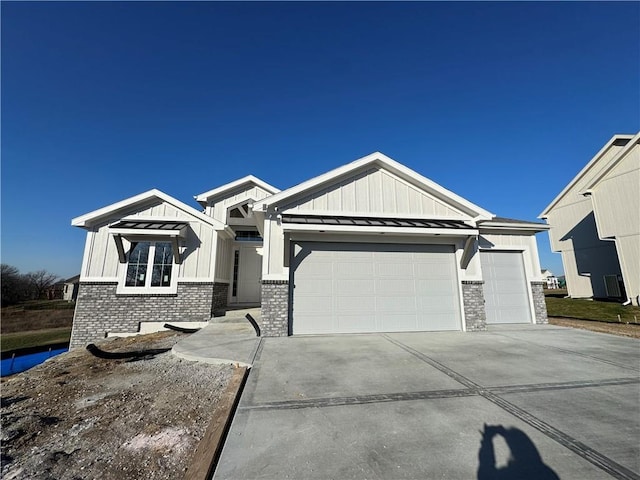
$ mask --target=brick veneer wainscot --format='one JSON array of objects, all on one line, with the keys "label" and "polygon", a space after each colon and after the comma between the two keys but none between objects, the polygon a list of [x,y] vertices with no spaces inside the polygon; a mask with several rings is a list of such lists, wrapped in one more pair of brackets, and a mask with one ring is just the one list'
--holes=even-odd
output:
[{"label": "brick veneer wainscot", "polygon": [[209,321],[212,315],[214,283],[177,283],[177,294],[150,295],[116,294],[117,283],[80,282],[74,317],[70,348],[84,347],[88,343],[105,338],[107,332],[138,332],[140,322],[194,322]]},{"label": "brick veneer wainscot", "polygon": [[285,280],[263,280],[261,294],[261,330],[263,336],[272,337],[286,336],[289,335],[289,324],[288,320],[289,314],[289,282]]},{"label": "brick veneer wainscot", "polygon": [[467,331],[486,331],[487,329],[485,302],[483,290],[484,281],[462,281],[462,289],[466,328]]}]

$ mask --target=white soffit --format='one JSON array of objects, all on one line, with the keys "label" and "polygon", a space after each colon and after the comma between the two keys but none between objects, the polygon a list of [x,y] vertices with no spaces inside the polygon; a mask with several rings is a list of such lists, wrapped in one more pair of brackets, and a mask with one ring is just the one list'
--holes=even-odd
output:
[{"label": "white soffit", "polygon": [[93,224],[106,217],[108,217],[121,210],[129,209],[134,206],[140,204],[156,199],[167,203],[193,217],[218,229],[225,228],[222,223],[208,216],[188,205],[156,189],[153,189],[148,191],[83,215],[72,219],[71,225],[84,228],[88,228]]},{"label": "white soffit", "polygon": [[297,196],[301,196],[317,188],[331,183],[367,166],[376,165],[392,173],[432,195],[450,204],[454,207],[471,212],[476,220],[493,218],[495,215],[487,211],[401,164],[380,152],[375,152],[350,163],[313,178],[256,203],[254,210],[266,211],[270,206],[276,206]]},{"label": "white soffit", "polygon": [[271,194],[276,194],[280,192],[279,189],[267,183],[252,175],[247,175],[247,176],[198,195],[194,197],[196,201],[206,206],[206,202],[211,198],[222,194],[245,184],[253,184],[265,190]]}]

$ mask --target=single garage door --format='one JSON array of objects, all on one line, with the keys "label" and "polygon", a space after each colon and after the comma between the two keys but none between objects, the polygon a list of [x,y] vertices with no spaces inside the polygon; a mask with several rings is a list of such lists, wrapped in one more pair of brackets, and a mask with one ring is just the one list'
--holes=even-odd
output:
[{"label": "single garage door", "polygon": [[453,246],[441,245],[375,244],[357,243],[300,242],[293,245],[291,266],[293,274],[292,334],[385,332],[455,330],[461,330],[461,322],[456,264]]},{"label": "single garage door", "polygon": [[487,324],[510,323],[531,323],[531,319],[527,285],[523,261],[522,252],[488,251],[481,251],[480,256],[484,281],[484,290]]}]

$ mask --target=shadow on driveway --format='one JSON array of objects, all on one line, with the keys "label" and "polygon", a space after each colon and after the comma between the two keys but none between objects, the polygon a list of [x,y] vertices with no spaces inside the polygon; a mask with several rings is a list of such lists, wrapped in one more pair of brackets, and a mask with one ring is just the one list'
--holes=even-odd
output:
[{"label": "shadow on driveway", "polygon": [[[523,431],[513,427],[507,429],[500,425],[490,425],[484,424],[484,431],[481,431],[482,437],[479,453],[479,464],[477,480],[560,480],[559,476],[549,467],[543,463],[542,459],[535,445]],[[493,440],[498,435],[503,437],[510,451],[510,457],[506,466],[497,468]]]}]

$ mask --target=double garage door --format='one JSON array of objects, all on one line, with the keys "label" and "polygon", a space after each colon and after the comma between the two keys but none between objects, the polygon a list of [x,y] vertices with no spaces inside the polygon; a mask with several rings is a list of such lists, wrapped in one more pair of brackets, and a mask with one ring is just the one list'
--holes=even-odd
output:
[{"label": "double garage door", "polygon": [[461,330],[460,302],[455,257],[453,246],[445,245],[378,244],[356,243],[301,242],[293,244],[291,264],[293,292],[292,299],[292,334],[301,334],[424,331]]}]

